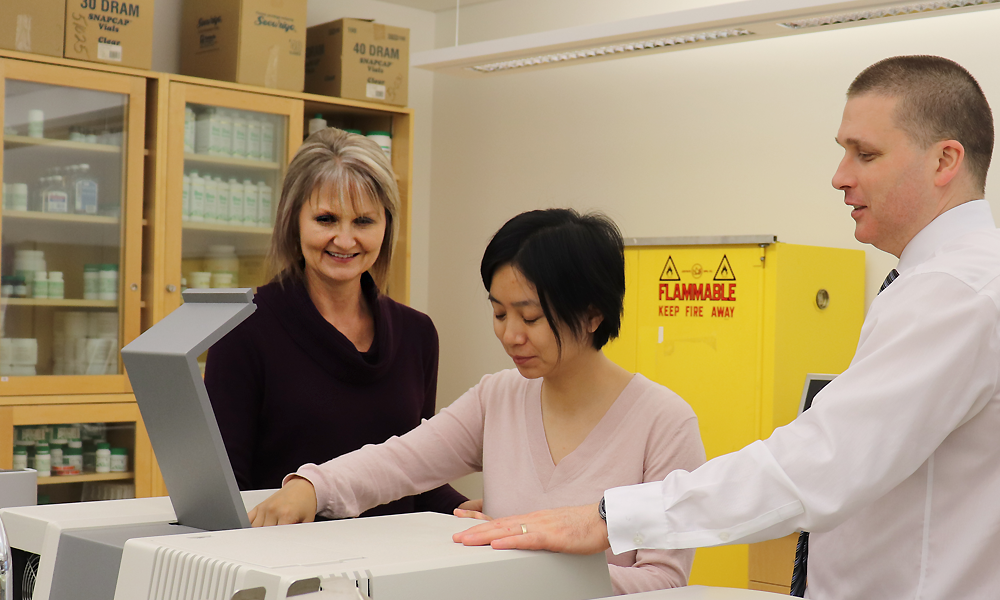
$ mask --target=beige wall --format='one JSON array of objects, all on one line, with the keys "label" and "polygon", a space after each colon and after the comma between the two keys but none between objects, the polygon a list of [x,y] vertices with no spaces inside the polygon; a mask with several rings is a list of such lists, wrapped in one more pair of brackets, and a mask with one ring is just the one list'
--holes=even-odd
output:
[{"label": "beige wall", "polygon": [[[490,310],[478,274],[479,258],[491,234],[509,217],[532,208],[562,206],[602,210],[614,218],[627,236],[774,234],[783,242],[857,248],[849,211],[829,182],[842,153],[834,141],[848,84],[861,69],[887,55],[929,53],[947,56],[967,66],[978,78],[995,106],[1000,106],[1000,74],[995,66],[1000,10],[975,13],[864,27],[473,80],[438,75],[435,81],[431,203],[429,309],[441,335],[440,407],[448,404],[487,373],[512,366],[492,334]],[[525,32],[537,13],[549,28],[589,22],[593,13],[610,20],[619,3],[551,1],[534,11],[527,0],[504,0],[462,9],[463,43]],[[867,247],[868,302],[896,259]],[[453,24],[453,11],[438,13],[439,46]],[[622,9],[619,18],[635,17],[635,11]],[[1000,217],[1000,203],[994,201],[994,212]]]}]

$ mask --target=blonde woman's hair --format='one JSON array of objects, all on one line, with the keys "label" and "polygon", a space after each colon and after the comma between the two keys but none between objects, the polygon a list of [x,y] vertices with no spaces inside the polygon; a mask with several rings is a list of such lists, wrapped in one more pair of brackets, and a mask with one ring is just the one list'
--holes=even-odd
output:
[{"label": "blonde woman's hair", "polygon": [[366,202],[374,202],[384,208],[386,229],[378,257],[369,272],[381,290],[386,283],[398,226],[399,193],[390,162],[378,144],[363,136],[345,132],[335,128],[326,128],[309,136],[293,157],[284,180],[267,262],[269,271],[276,281],[282,282],[287,279],[305,280],[304,266],[299,227],[299,217],[302,207],[318,189],[331,194],[342,203],[349,203],[358,211]]}]

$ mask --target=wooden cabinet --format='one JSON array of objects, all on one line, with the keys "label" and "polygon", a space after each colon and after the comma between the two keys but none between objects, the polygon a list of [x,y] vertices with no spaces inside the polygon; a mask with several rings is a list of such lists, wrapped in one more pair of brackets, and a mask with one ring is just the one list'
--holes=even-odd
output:
[{"label": "wooden cabinet", "polygon": [[[4,143],[0,161],[5,193],[0,218],[0,264],[5,285],[31,270],[26,297],[11,297],[15,287],[6,288],[0,303],[3,337],[0,366],[0,468],[11,468],[17,427],[87,423],[106,423],[109,442],[128,447],[130,467],[127,473],[52,477],[40,481],[40,492],[54,501],[71,501],[89,481],[132,481],[138,497],[166,494],[118,350],[180,305],[183,279],[211,272],[208,258],[234,254],[239,264],[231,284],[250,288],[266,283],[265,257],[287,163],[300,145],[308,119],[321,113],[332,126],[368,132],[385,131],[392,133],[392,161],[400,189],[399,231],[387,293],[399,302],[408,302],[413,113],[409,109],[0,50],[0,111],[3,115]],[[271,191],[270,209],[236,219],[229,212],[197,215],[184,203],[185,179],[194,173],[227,184],[248,182]],[[185,136],[189,118],[210,131],[207,114],[246,124],[249,147],[221,151]],[[62,273],[62,297],[32,297],[35,272]],[[106,287],[93,297],[93,264]],[[54,191],[47,205],[43,192]]]}]

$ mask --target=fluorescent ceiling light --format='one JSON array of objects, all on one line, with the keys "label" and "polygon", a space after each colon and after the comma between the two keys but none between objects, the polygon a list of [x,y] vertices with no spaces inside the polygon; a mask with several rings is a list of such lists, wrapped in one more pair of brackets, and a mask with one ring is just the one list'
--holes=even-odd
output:
[{"label": "fluorescent ceiling light", "polygon": [[780,26],[792,29],[800,29],[875,20],[885,18],[912,15],[929,12],[986,5],[1000,3],[1000,0],[952,0],[950,1],[926,2],[878,9],[833,15],[779,23]]},{"label": "fluorescent ceiling light", "polygon": [[763,39],[866,24],[996,8],[1000,5],[1000,0],[942,0],[920,3],[885,0],[738,0],[730,3],[612,22],[542,32],[415,53],[411,57],[411,66],[466,77],[478,77],[633,56],[756,39]]},{"label": "fluorescent ceiling light", "polygon": [[574,60],[598,58],[621,53],[633,53],[679,46],[689,44],[753,35],[753,32],[743,29],[731,29],[718,31],[704,32],[690,35],[639,41],[566,52],[472,66],[467,69],[484,73],[491,73],[495,72]]}]

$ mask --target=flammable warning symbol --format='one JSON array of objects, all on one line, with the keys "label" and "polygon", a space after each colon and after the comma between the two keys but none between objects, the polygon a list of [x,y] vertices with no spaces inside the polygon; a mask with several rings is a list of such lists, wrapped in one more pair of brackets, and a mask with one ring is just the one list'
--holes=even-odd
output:
[{"label": "flammable warning symbol", "polygon": [[715,272],[714,281],[736,281],[735,275],[726,255],[724,255],[720,264]]},{"label": "flammable warning symbol", "polygon": [[668,256],[668,259],[659,278],[660,281],[680,281],[680,277],[671,256]]}]

